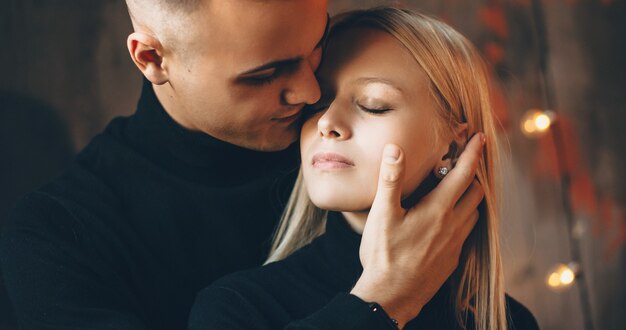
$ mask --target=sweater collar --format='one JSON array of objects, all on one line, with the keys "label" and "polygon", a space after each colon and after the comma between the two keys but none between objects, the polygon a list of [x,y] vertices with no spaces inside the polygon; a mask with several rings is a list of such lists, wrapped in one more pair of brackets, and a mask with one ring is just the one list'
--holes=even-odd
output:
[{"label": "sweater collar", "polygon": [[323,236],[321,244],[325,258],[328,262],[331,268],[329,271],[333,273],[336,283],[342,289],[349,291],[359,278],[363,270],[359,257],[359,252],[361,236],[351,228],[341,213],[330,211],[328,215],[325,234]]},{"label": "sweater collar", "polygon": [[142,91],[136,113],[129,118],[123,128],[123,137],[134,149],[152,162],[179,176],[195,181],[203,182],[207,184],[220,186],[240,184],[265,177],[269,174],[278,171],[291,171],[297,168],[299,161],[298,143],[293,144],[285,150],[277,152],[264,152],[247,149],[220,140],[204,133],[191,131],[181,126],[172,119],[158,100],[151,83],[144,78]]}]

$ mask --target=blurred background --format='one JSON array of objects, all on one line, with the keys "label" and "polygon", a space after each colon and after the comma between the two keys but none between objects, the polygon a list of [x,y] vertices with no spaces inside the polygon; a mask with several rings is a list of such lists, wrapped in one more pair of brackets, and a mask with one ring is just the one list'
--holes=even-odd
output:
[{"label": "blurred background", "polygon": [[[440,0],[400,1],[330,0],[329,9],[331,15],[345,10],[388,4],[435,14],[469,37],[484,54],[493,71],[496,109],[503,126],[501,134],[506,143],[502,236],[507,292],[532,310],[542,329],[624,329],[626,310],[626,176],[622,173],[626,159],[626,0]],[[128,56],[125,43],[131,28],[123,0],[4,0],[0,14],[0,60],[2,64],[0,86],[0,227],[8,210],[19,196],[60,173],[78,151],[114,117],[133,113],[141,87],[141,78]],[[14,318],[0,279],[0,329],[15,329]]]}]

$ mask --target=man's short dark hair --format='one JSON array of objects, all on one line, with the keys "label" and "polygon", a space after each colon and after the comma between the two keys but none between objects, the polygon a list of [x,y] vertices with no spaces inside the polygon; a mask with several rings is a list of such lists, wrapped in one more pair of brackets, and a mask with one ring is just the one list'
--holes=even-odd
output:
[{"label": "man's short dark hair", "polygon": [[198,8],[201,3],[208,0],[125,0],[130,9],[130,5],[131,1],[135,6],[158,6],[167,11],[180,11],[188,13],[193,11]]},{"label": "man's short dark hair", "polygon": [[185,12],[189,12],[193,11],[198,8],[198,6],[205,0],[155,0],[159,2],[164,5],[166,9],[173,10],[181,10]]}]

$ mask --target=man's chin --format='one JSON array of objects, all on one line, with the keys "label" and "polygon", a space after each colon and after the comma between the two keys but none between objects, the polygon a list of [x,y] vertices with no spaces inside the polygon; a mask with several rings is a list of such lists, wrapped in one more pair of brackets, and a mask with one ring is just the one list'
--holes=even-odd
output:
[{"label": "man's chin", "polygon": [[284,150],[288,148],[293,144],[298,141],[299,133],[294,130],[294,132],[286,132],[280,136],[271,137],[251,148],[258,151],[271,152],[275,152]]}]

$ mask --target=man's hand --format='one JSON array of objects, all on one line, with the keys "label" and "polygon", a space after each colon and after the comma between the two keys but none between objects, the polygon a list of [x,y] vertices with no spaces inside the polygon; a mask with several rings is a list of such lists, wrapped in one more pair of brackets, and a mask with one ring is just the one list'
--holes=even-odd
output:
[{"label": "man's hand", "polygon": [[386,145],[381,166],[377,193],[365,226],[360,247],[360,257],[364,270],[351,293],[366,301],[374,301],[380,304],[391,317],[396,319],[401,326],[418,315],[422,308],[436,293],[447,279],[457,267],[463,244],[479,218],[477,209],[484,196],[484,191],[475,178],[476,171],[484,146],[484,134],[478,133],[470,140],[455,167],[438,185],[414,207],[409,210],[403,209],[400,204],[404,167],[404,154],[396,145]]}]

